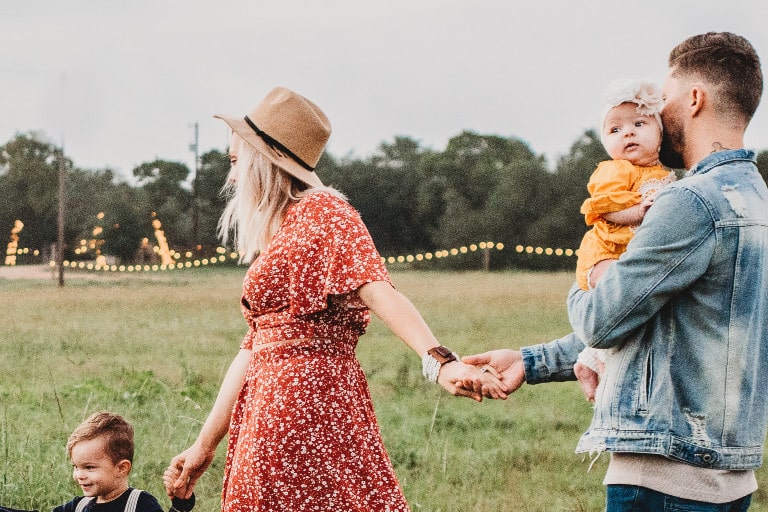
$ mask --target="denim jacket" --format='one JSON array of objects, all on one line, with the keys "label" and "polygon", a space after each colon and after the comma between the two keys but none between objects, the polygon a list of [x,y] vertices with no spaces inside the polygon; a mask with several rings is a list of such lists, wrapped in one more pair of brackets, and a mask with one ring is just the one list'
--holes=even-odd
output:
[{"label": "denim jacket", "polygon": [[687,173],[685,178],[662,189],[621,259],[611,266],[593,291],[585,292],[574,286],[568,296],[569,317],[575,333],[550,343],[522,349],[527,383],[574,379],[572,369],[583,340],[592,347],[607,349],[606,368],[597,391],[592,424],[580,441],[576,452],[614,451],[658,454],[701,467],[734,470],[760,467],[768,419],[768,188],[756,168],[753,151],[729,150],[711,154]]}]

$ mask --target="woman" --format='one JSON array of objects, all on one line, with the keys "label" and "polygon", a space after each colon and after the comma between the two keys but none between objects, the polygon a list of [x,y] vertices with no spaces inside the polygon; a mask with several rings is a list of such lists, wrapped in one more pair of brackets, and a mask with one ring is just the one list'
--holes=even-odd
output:
[{"label": "woman", "polygon": [[368,324],[370,308],[391,330],[421,356],[425,375],[452,393],[480,400],[481,396],[455,386],[454,381],[480,376],[496,396],[504,396],[496,372],[465,365],[437,341],[412,303],[392,287],[388,274],[360,217],[337,190],[324,186],[314,171],[331,131],[328,119],[316,105],[286,88],[276,88],[245,118],[220,117],[233,129],[229,155],[233,166],[228,180],[231,197],[220,222],[220,232],[225,242],[232,231],[236,245],[247,261],[255,258],[244,279],[242,306],[249,330],[224,379],[218,397],[194,445],[173,459],[165,477],[168,494],[187,497],[214,457],[216,447],[229,429],[222,500],[222,511],[404,511],[408,508],[381,439],[364,373],[354,355],[355,345]]}]

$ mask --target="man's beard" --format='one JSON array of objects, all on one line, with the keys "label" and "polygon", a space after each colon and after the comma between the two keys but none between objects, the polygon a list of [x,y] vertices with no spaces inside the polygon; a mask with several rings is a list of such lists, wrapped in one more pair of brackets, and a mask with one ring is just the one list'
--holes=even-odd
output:
[{"label": "man's beard", "polygon": [[685,169],[685,165],[682,154],[677,148],[685,147],[682,135],[674,138],[669,134],[669,130],[664,130],[659,157],[662,164],[673,169]]}]

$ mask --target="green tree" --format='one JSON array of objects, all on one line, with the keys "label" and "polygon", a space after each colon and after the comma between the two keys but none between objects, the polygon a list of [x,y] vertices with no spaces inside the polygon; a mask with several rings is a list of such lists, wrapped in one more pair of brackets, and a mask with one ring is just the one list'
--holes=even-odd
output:
[{"label": "green tree", "polygon": [[[95,171],[76,169],[68,175],[68,197],[69,209],[67,222],[77,231],[72,240],[88,239],[94,237],[93,228],[100,227],[104,231],[99,235],[103,242],[99,249],[103,255],[116,257],[120,262],[132,261],[142,238],[151,236],[151,232],[144,218],[145,208],[140,199],[140,191],[124,182],[117,182],[114,172],[108,169]],[[96,255],[90,251],[87,256],[90,260]]]},{"label": "green tree", "polygon": [[373,156],[363,160],[349,158],[337,161],[325,153],[318,166],[318,174],[325,183],[341,190],[360,213],[381,253],[388,254],[427,249],[431,247],[431,239],[427,224],[421,220],[419,205],[419,187],[423,181],[421,163],[427,152],[419,146],[418,142],[408,137],[397,136],[392,143],[382,143]]},{"label": "green tree", "polygon": [[373,194],[371,207],[361,206],[364,216],[376,238],[392,252],[417,251],[428,249],[432,247],[430,234],[419,209],[419,187],[424,180],[421,162],[426,153],[413,138],[397,136],[392,143],[382,143],[377,151],[369,161],[371,182],[369,194]]},{"label": "green tree", "polygon": [[[44,141],[40,135],[32,133],[19,134],[0,148],[0,232],[8,234],[16,218],[25,223],[21,236],[22,244],[32,248],[47,251],[57,239],[57,231],[59,148],[48,142]],[[65,166],[72,163],[65,159]]]},{"label": "green tree", "polygon": [[197,203],[199,218],[198,236],[196,243],[206,249],[215,248],[218,244],[218,238],[217,231],[218,221],[226,204],[226,199],[221,192],[230,170],[230,161],[227,153],[216,150],[211,150],[201,156],[201,162],[196,180],[197,196]]},{"label": "green tree", "polygon": [[[477,241],[526,239],[528,228],[540,214],[541,198],[530,192],[537,190],[536,181],[549,179],[543,158],[534,154],[526,143],[518,139],[464,132],[450,140],[445,151],[424,163],[426,182],[421,195],[434,216],[439,205],[444,205],[435,235],[435,242],[442,247],[461,245]],[[439,199],[435,194],[443,194]]]},{"label": "green tree", "polygon": [[481,208],[504,174],[503,168],[521,161],[539,158],[530,149],[526,143],[518,139],[491,135],[482,135],[467,131],[463,133],[450,139],[446,148],[438,162],[440,168],[438,172],[446,177],[451,187],[465,197],[474,208]]},{"label": "green tree", "polygon": [[768,183],[768,150],[764,150],[757,154],[757,166],[760,173],[764,180]]},{"label": "green tree", "polygon": [[483,221],[484,229],[490,240],[504,242],[505,244],[548,245],[552,243],[549,233],[541,232],[538,226],[541,218],[546,215],[554,194],[553,185],[553,175],[549,173],[541,158],[528,158],[511,164],[507,167],[498,184],[490,194],[483,212]]},{"label": "green tree", "polygon": [[192,248],[197,241],[192,240],[192,224],[191,220],[192,192],[183,185],[190,173],[187,166],[182,163],[158,159],[151,162],[141,164],[133,170],[133,174],[137,179],[144,196],[143,201],[148,207],[146,219],[149,226],[153,218],[152,213],[161,221],[164,230],[171,246],[178,248]]},{"label": "green tree", "polygon": [[600,162],[610,158],[603,147],[598,135],[594,130],[588,130],[571,146],[569,154],[560,158],[556,166],[552,191],[553,195],[548,210],[538,225],[538,229],[548,234],[547,238],[554,241],[563,248],[578,248],[582,238],[587,229],[583,216],[580,212],[581,205],[588,196],[587,185],[590,177]]}]

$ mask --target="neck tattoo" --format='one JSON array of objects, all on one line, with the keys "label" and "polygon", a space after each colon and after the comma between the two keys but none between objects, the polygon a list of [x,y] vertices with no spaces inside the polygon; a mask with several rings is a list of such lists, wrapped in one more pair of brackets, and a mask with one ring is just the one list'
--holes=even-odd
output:
[{"label": "neck tattoo", "polygon": [[715,141],[712,145],[712,149],[711,153],[713,153],[725,150],[729,150],[730,148],[725,147],[720,143]]}]

